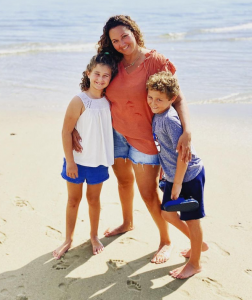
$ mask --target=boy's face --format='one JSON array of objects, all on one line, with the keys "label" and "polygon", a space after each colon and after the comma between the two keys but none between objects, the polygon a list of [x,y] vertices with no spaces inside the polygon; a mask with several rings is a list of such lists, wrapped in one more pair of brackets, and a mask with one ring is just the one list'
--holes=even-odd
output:
[{"label": "boy's face", "polygon": [[169,99],[167,95],[158,91],[154,90],[148,90],[147,101],[147,102],[151,109],[154,114],[160,114],[164,112],[169,109],[171,105],[175,99]]}]

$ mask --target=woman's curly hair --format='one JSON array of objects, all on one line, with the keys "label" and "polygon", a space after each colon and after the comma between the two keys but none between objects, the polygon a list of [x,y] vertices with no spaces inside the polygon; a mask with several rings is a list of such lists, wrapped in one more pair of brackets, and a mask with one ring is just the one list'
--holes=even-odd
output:
[{"label": "woman's curly hair", "polygon": [[89,63],[86,68],[86,69],[82,74],[83,76],[81,80],[80,86],[82,91],[87,91],[90,87],[90,80],[88,77],[87,72],[90,73],[91,73],[94,68],[99,64],[105,65],[109,67],[111,70],[111,82],[113,78],[114,78],[118,71],[117,63],[113,56],[107,52],[102,52],[92,57]]},{"label": "woman's curly hair", "polygon": [[179,86],[178,81],[172,74],[170,71],[166,72],[167,71],[163,71],[158,73],[151,75],[147,81],[146,85],[146,89],[149,90],[153,90],[158,91],[162,93],[165,93],[169,99],[173,98],[174,96],[178,96],[180,90]]},{"label": "woman's curly hair", "polygon": [[117,62],[121,61],[124,55],[115,50],[109,36],[109,31],[113,28],[114,28],[118,26],[124,26],[128,28],[133,34],[136,40],[137,44],[141,47],[145,47],[144,42],[143,36],[138,26],[135,21],[130,18],[129,16],[121,15],[117,15],[109,18],[109,20],[108,20],[103,28],[103,33],[100,38],[98,42],[98,53],[107,51],[112,55],[113,55]]}]

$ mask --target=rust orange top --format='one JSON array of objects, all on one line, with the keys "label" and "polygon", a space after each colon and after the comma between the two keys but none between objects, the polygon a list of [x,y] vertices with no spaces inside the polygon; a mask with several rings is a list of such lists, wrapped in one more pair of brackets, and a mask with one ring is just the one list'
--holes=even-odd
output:
[{"label": "rust orange top", "polygon": [[122,134],[127,139],[128,143],[141,152],[152,155],[157,154],[157,150],[153,140],[152,131],[152,119],[153,115],[147,103],[147,99],[146,82],[149,76],[161,71],[171,71],[173,75],[176,70],[175,66],[161,54],[157,53],[155,50],[151,50],[149,53],[145,54],[146,58],[135,71],[129,74],[125,70],[122,62],[119,62],[117,75],[106,89],[106,94],[111,104],[112,123],[115,130]]}]

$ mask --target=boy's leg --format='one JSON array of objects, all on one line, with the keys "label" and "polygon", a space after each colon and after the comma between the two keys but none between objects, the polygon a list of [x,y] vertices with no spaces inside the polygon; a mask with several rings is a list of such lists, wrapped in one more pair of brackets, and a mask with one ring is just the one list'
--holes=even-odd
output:
[{"label": "boy's leg", "polygon": [[73,238],[74,230],[76,222],[79,205],[82,197],[82,191],[83,183],[78,184],[72,183],[67,181],[68,197],[68,199],[66,211],[66,237],[64,242],[61,246],[54,250],[53,255],[56,259],[59,259],[71,246],[71,245]]},{"label": "boy's leg", "polygon": [[[176,212],[167,212],[162,210],[162,212],[161,213],[163,218],[168,222],[174,226],[187,236],[190,240],[190,235],[188,225],[186,221],[181,220],[179,214]],[[191,249],[186,249],[182,251],[181,250],[181,255],[187,258],[190,258],[191,253]],[[207,244],[203,240],[201,251],[203,252],[207,250],[209,248]]]},{"label": "boy's leg", "polygon": [[91,185],[89,184],[88,183],[87,188],[86,195],[89,207],[89,214],[91,231],[90,232],[90,237],[93,249],[93,253],[94,255],[98,254],[104,250],[104,247],[98,238],[98,230],[100,211],[100,195],[103,182],[98,184]]},{"label": "boy's leg", "polygon": [[202,229],[201,226],[199,218],[198,220],[192,220],[186,221],[187,224],[189,229],[191,244],[191,253],[190,258],[186,264],[170,272],[171,276],[175,278],[181,279],[185,279],[192,276],[197,273],[201,272],[200,258],[202,245],[203,237]]}]

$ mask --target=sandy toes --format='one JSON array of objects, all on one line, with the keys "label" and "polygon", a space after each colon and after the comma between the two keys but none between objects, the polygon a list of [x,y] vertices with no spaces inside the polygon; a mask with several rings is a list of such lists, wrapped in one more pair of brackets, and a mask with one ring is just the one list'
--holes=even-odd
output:
[{"label": "sandy toes", "polygon": [[188,262],[188,263],[182,266],[171,271],[170,270],[170,275],[175,278],[180,279],[185,279],[190,277],[200,272],[201,272],[202,268],[201,267],[195,268],[192,264]]},{"label": "sandy toes", "polygon": [[71,246],[71,241],[65,241],[64,243],[53,251],[53,257],[56,259],[60,259],[62,255],[64,255],[68,250]]},{"label": "sandy toes", "polygon": [[104,250],[104,246],[103,245],[100,241],[96,235],[95,237],[91,237],[91,242],[93,250],[93,254],[95,255],[99,254]]},{"label": "sandy toes", "polygon": [[[180,252],[181,255],[186,258],[190,258],[191,250],[189,247],[188,249],[184,249],[184,250]],[[209,248],[208,244],[204,242],[202,244],[202,250],[200,251],[204,252],[208,250]]]},{"label": "sandy toes", "polygon": [[173,247],[173,245],[171,244],[169,245],[164,245],[160,246],[158,250],[154,255],[151,261],[153,263],[159,264],[162,263],[166,262],[170,257]]},{"label": "sandy toes", "polygon": [[116,228],[111,230],[109,227],[104,233],[105,237],[115,236],[116,235],[124,233],[128,231],[130,231],[134,229],[134,226],[122,225]]}]

